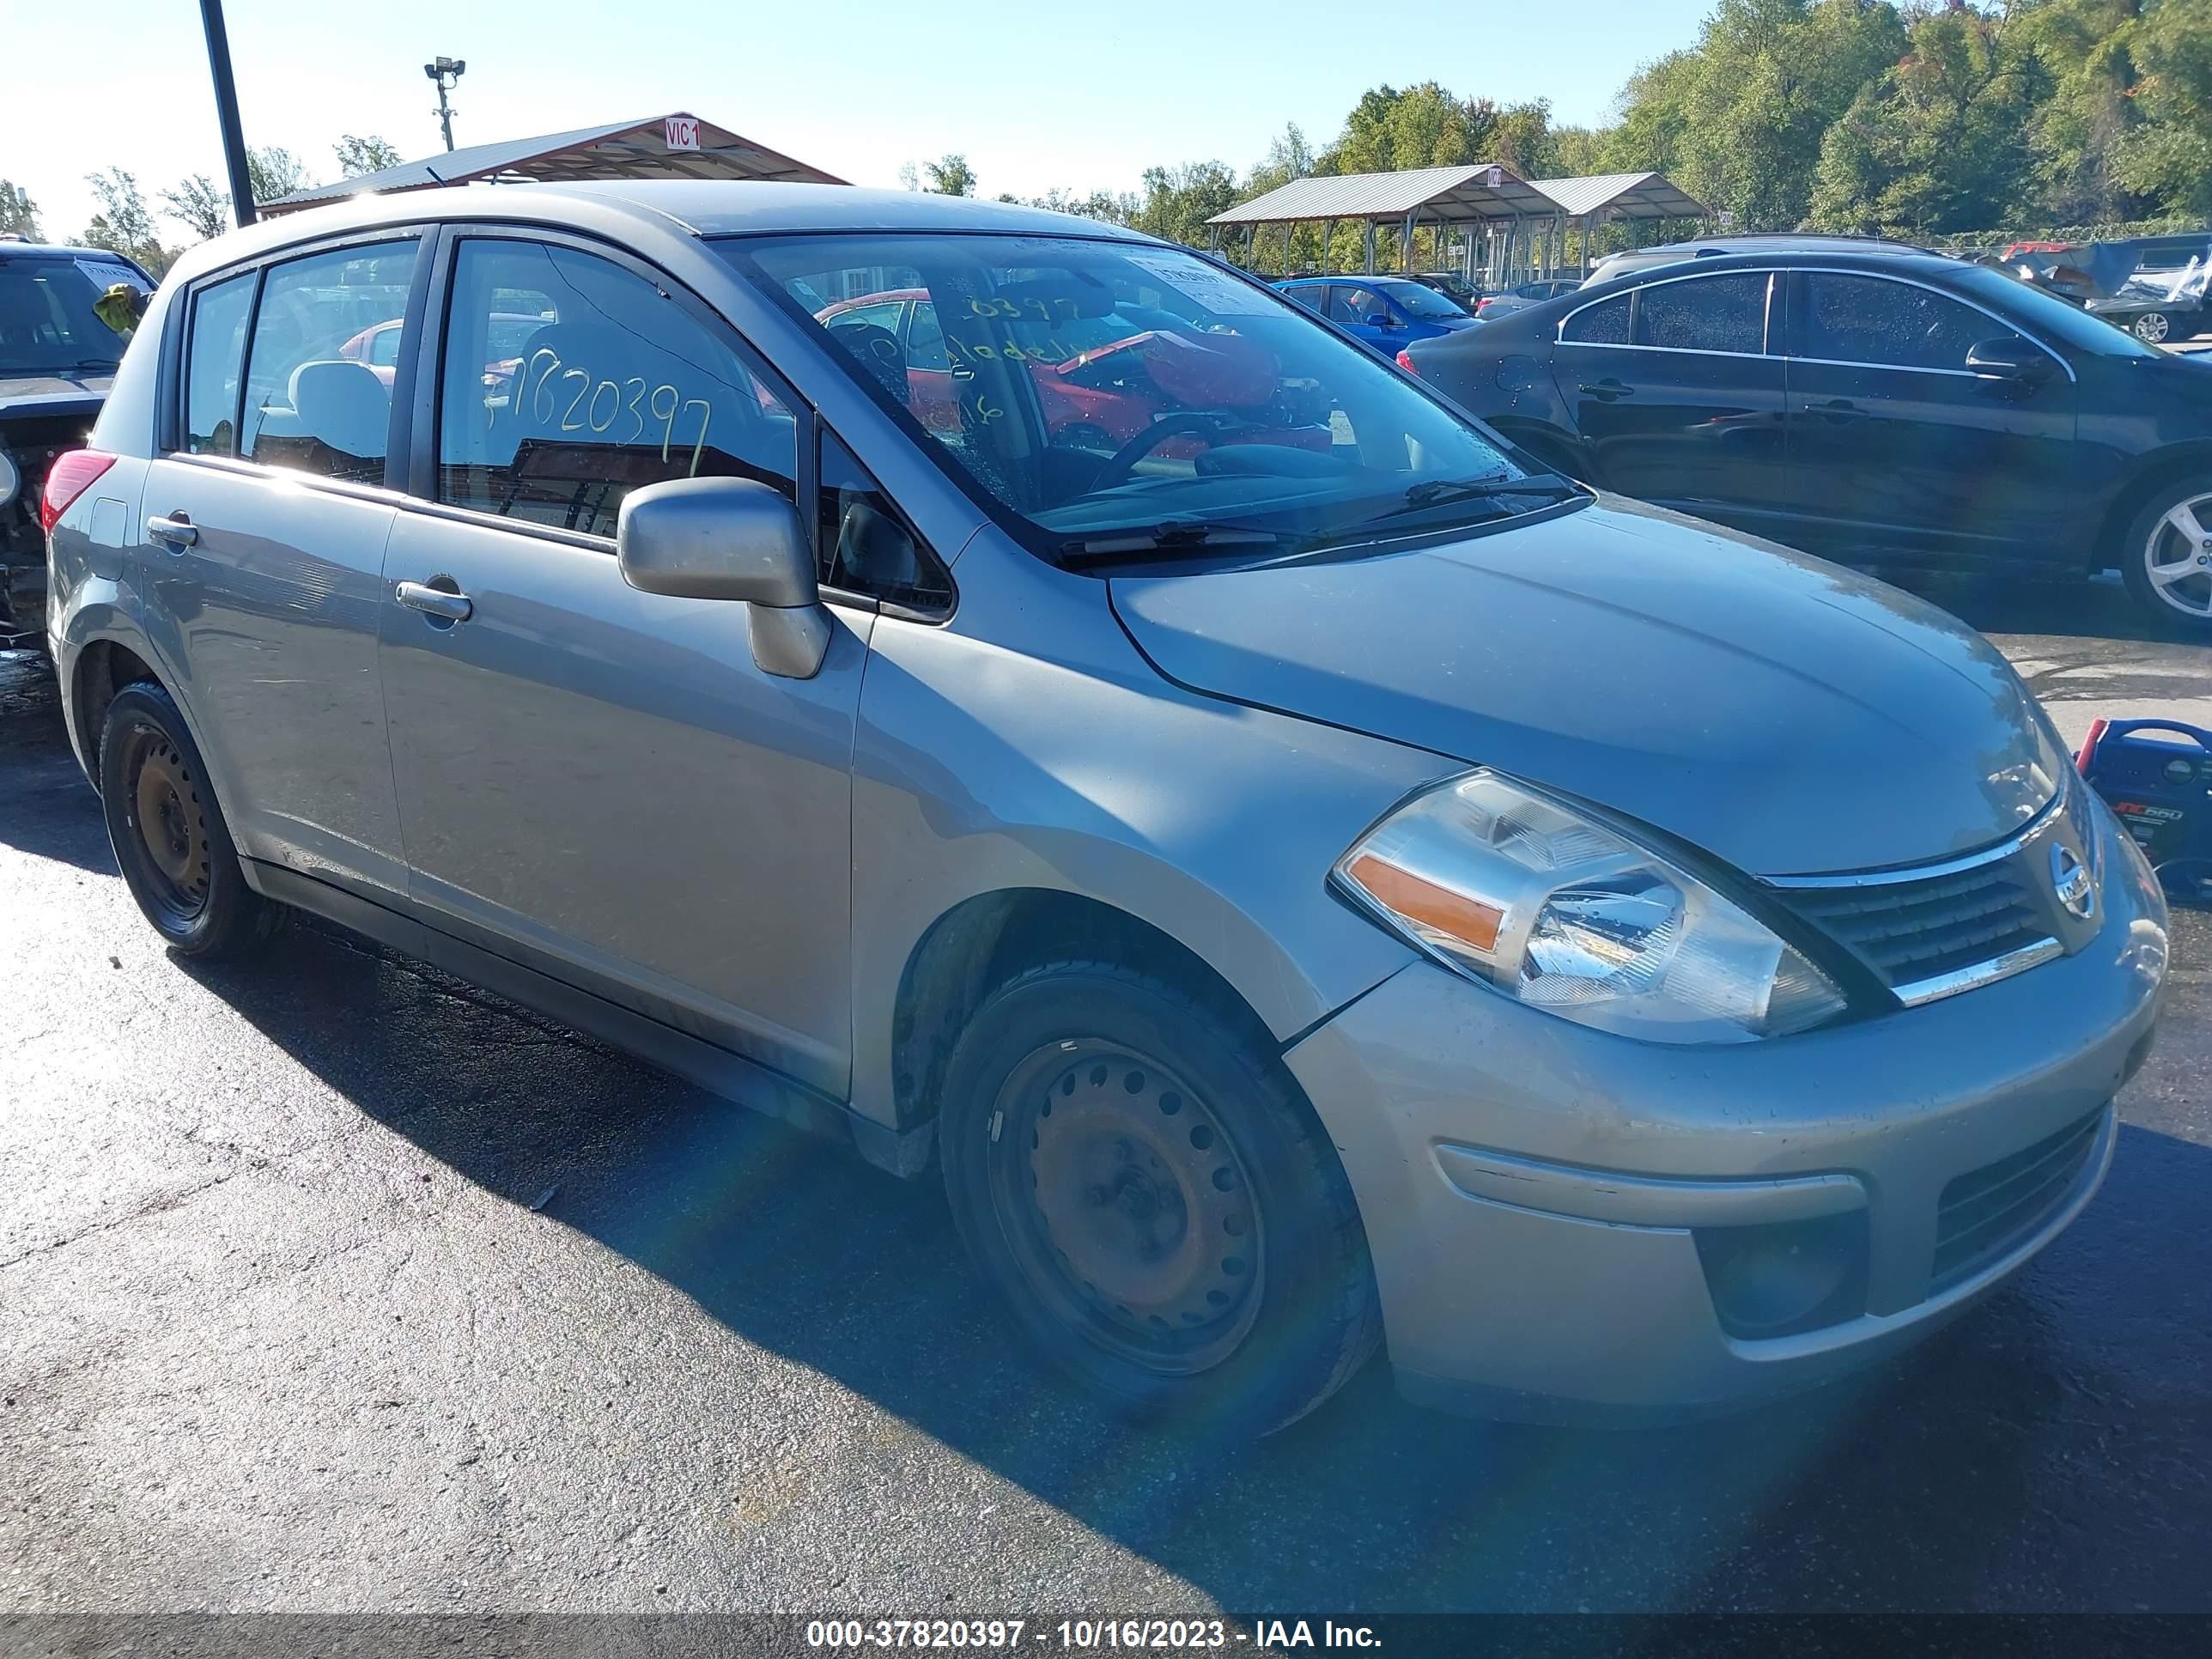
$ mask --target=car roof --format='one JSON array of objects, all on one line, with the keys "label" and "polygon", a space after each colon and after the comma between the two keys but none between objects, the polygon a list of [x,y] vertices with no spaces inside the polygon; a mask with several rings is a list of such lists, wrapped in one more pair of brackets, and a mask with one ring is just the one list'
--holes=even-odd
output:
[{"label": "car roof", "polygon": [[1940,254],[1919,251],[1875,252],[1863,249],[1796,247],[1723,254],[1662,265],[1644,265],[1600,281],[1593,281],[1547,300],[1536,301],[1489,325],[1499,331],[1542,325],[1547,320],[1589,303],[1649,284],[1664,271],[1680,276],[1808,267],[1890,275],[1906,273],[1939,277],[1955,276],[1963,270],[1979,269]]},{"label": "car roof", "polygon": [[84,246],[37,243],[0,238],[0,257],[36,257],[72,260],[83,259],[124,265],[144,274],[141,266],[128,256],[111,250]]}]

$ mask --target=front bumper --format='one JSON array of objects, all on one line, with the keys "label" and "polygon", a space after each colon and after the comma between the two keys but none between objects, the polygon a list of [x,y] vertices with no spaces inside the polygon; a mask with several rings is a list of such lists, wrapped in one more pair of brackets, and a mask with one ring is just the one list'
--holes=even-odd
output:
[{"label": "front bumper", "polygon": [[[2166,957],[2165,904],[2146,866],[2100,813],[2106,845],[2104,927],[2081,951],[1983,989],[1861,1024],[1740,1047],[1676,1048],[1635,1042],[1526,1008],[1425,963],[1408,967],[1302,1040],[1285,1055],[1339,1149],[1368,1231],[1392,1361],[1403,1392],[1425,1401],[1521,1419],[1645,1420],[1723,1410],[1823,1382],[1908,1346],[1976,1301],[2056,1237],[2094,1194],[2117,1139],[2109,1101],[2146,1056],[2160,1008]],[[1864,1254],[1846,1316],[1784,1335],[1745,1336],[1725,1326],[1702,1250],[1723,1229],[1796,1226],[1825,1217],[1853,1217]],[[2043,1142],[2068,1149],[2048,1199],[1990,1251],[1946,1268],[1946,1202]]]}]

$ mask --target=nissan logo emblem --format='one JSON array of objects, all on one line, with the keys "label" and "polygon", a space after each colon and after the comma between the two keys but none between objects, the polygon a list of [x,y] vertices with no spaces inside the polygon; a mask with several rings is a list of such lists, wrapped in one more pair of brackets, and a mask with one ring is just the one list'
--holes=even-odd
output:
[{"label": "nissan logo emblem", "polygon": [[2087,921],[2093,915],[2095,907],[2095,893],[2090,872],[2078,855],[2069,847],[2055,843],[2049,851],[2052,887],[2063,907],[2075,918]]}]

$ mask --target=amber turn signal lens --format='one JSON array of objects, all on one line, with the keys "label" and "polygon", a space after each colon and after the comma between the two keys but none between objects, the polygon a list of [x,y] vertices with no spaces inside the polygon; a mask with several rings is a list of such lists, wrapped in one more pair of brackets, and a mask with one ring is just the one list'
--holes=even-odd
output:
[{"label": "amber turn signal lens", "polygon": [[1495,949],[1504,912],[1410,873],[1368,853],[1356,858],[1346,872],[1382,905],[1407,920],[1451,937],[1486,953]]}]

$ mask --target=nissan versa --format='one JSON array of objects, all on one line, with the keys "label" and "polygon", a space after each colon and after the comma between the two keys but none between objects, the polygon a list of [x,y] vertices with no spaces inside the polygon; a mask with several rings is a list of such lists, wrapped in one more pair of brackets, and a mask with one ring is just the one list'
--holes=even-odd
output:
[{"label": "nissan versa", "polygon": [[[357,201],[229,236],[186,255],[153,301],[92,438],[49,474],[50,632],[73,734],[133,895],[180,956],[249,951],[288,906],[322,914],[915,1175],[935,1163],[978,1268],[1043,1349],[1110,1401],[1261,1431],[1312,1408],[1382,1345],[1409,1395],[1502,1414],[1634,1417],[1724,1407],[1823,1381],[1923,1336],[2024,1264],[2090,1200],[2114,1145],[2112,1100],[2150,1045],[2167,959],[2165,909],[2146,868],[1998,654],[1936,609],[1830,565],[1564,480],[1268,288],[1186,251],[1106,227],[962,198],[843,188],[675,183],[460,189]],[[1101,359],[1152,415],[1125,439],[1047,422],[1048,381]],[[841,307],[883,293],[928,298],[932,339]],[[398,335],[382,369],[343,349],[385,322]],[[951,380],[917,418],[917,375]]]}]

